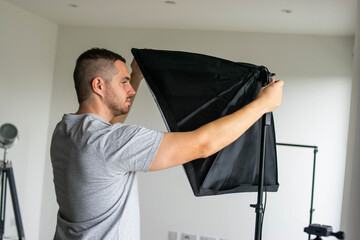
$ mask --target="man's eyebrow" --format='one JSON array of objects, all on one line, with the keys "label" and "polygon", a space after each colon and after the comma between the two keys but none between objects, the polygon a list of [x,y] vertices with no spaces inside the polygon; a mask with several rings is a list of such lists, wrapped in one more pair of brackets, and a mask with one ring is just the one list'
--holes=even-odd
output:
[{"label": "man's eyebrow", "polygon": [[122,79],[130,81],[130,77],[123,77]]}]

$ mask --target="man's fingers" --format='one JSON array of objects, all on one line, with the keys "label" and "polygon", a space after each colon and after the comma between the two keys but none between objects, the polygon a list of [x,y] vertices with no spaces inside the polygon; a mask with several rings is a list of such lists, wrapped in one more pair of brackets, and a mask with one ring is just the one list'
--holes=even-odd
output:
[{"label": "man's fingers", "polygon": [[273,85],[271,84],[276,84],[280,86],[283,86],[284,83],[283,80],[277,80],[276,82],[275,78],[272,77],[269,83],[265,86],[264,87],[264,88]]},{"label": "man's fingers", "polygon": [[280,86],[283,86],[284,85],[284,81],[282,80],[277,80],[275,83]]}]

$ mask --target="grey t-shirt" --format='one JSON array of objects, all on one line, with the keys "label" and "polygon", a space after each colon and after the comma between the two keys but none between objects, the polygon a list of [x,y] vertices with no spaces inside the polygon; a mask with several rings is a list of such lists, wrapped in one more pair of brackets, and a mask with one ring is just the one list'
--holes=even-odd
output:
[{"label": "grey t-shirt", "polygon": [[148,170],[160,144],[163,133],[137,126],[121,124],[119,123],[112,125],[104,120],[100,116],[93,114],[74,115],[70,114],[65,114],[62,120],[56,127],[53,134],[51,146],[51,157],[57,201],[59,205],[55,239],[112,239],[130,240],[140,239],[140,227],[137,180],[136,172]]}]

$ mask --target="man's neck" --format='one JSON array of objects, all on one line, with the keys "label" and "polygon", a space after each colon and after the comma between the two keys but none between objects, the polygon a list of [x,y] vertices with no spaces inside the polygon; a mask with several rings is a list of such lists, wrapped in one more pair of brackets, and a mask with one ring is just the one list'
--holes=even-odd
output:
[{"label": "man's neck", "polygon": [[105,121],[110,122],[113,117],[109,110],[106,107],[106,109],[102,106],[97,105],[99,104],[94,103],[90,103],[86,101],[85,101],[81,103],[80,104],[78,110],[75,114],[79,115],[82,114],[90,113],[95,114],[103,118]]}]

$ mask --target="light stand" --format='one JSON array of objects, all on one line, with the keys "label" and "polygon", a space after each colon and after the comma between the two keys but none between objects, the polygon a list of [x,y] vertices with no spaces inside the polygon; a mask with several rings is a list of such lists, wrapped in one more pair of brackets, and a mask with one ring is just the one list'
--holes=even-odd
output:
[{"label": "light stand", "polygon": [[[315,210],[313,207],[314,192],[315,180],[316,161],[316,155],[318,152],[318,146],[305,145],[295,144],[281,143],[277,143],[277,145],[282,146],[295,147],[306,148],[310,148],[314,149],[313,168],[312,182],[311,199],[310,208],[310,212],[309,227],[312,223],[312,219],[313,213]],[[308,236],[308,240],[310,240],[310,235],[311,237],[310,233]]]},{"label": "light stand", "polygon": [[[258,185],[257,200],[257,204],[250,204],[251,207],[255,208],[256,215],[255,236],[255,240],[262,240],[262,229],[264,214],[263,196],[264,188],[264,176],[265,168],[266,148],[267,130],[271,123],[271,113],[267,113],[262,116],[262,127],[261,140],[260,159]],[[271,79],[275,74],[268,71],[266,67],[262,67],[266,73],[266,80],[265,85],[270,83]]]},{"label": "light stand", "polygon": [[316,238],[313,240],[322,240],[322,236],[328,237],[329,236],[333,236],[337,238],[338,239],[345,239],[345,233],[341,231],[340,231],[336,233],[332,232],[332,227],[327,225],[316,224],[312,224],[312,219],[313,213],[315,210],[313,207],[314,191],[315,179],[316,159],[316,155],[318,152],[318,146],[304,145],[294,144],[282,143],[278,143],[276,144],[282,146],[297,147],[306,148],[310,148],[314,149],[313,168],[312,181],[311,200],[310,209],[310,213],[309,226],[305,228],[304,227],[304,232],[308,233],[308,240],[309,240],[311,239],[311,235],[316,235]]},{"label": "light stand", "polygon": [[18,240],[25,240],[24,231],[20,211],[16,189],[14,175],[11,161],[7,161],[6,157],[7,149],[11,147],[15,143],[17,139],[17,131],[16,127],[11,124],[5,124],[0,127],[0,147],[4,149],[4,157],[3,161],[0,161],[1,181],[1,195],[0,212],[1,216],[0,223],[0,240],[2,240],[5,230],[5,220],[6,204],[7,186],[7,182],[9,182],[10,191],[12,199],[12,202],[15,218],[18,235]]},{"label": "light stand", "polygon": [[271,113],[266,113],[262,118],[262,124],[263,124],[261,140],[261,149],[260,153],[261,159],[260,157],[259,176],[258,189],[257,200],[257,204],[251,204],[250,206],[254,208],[255,208],[256,215],[255,236],[255,240],[261,240],[262,238],[262,228],[264,213],[263,199],[264,185],[264,177],[265,165],[266,141],[267,129],[271,124]]},{"label": "light stand", "polygon": [[5,230],[5,218],[7,187],[7,180],[9,180],[9,184],[12,200],[13,207],[14,211],[16,224],[19,240],[25,240],[24,232],[22,222],[20,211],[17,194],[16,189],[15,182],[12,165],[11,161],[6,160],[6,149],[4,149],[4,160],[0,162],[1,176],[1,200],[0,211],[1,215],[0,226],[0,240],[2,240]]}]

